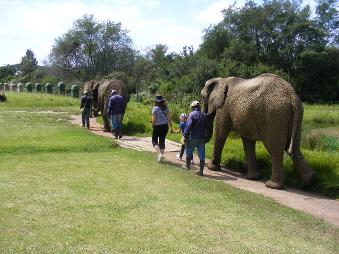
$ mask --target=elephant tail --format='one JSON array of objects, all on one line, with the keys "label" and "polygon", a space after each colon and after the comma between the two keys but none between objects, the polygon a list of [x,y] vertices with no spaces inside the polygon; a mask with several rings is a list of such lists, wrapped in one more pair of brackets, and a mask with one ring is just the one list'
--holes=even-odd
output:
[{"label": "elephant tail", "polygon": [[292,121],[291,136],[289,146],[287,151],[290,156],[300,149],[301,135],[301,131],[303,115],[303,107],[302,103],[295,93],[291,98],[292,102]]}]

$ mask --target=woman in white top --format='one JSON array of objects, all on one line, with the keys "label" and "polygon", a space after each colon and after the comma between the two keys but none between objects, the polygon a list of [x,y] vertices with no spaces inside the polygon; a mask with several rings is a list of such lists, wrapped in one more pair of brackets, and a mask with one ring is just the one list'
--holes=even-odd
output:
[{"label": "woman in white top", "polygon": [[171,118],[169,110],[165,103],[165,102],[161,95],[157,96],[155,100],[155,105],[152,109],[152,125],[153,129],[152,136],[152,144],[157,153],[157,158],[159,162],[163,160],[164,156],[165,144],[165,140],[169,127],[171,132],[173,132]]}]

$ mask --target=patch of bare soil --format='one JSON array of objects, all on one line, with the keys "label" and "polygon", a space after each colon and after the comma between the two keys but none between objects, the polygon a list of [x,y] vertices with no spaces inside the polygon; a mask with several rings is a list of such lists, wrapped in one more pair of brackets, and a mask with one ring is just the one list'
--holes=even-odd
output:
[{"label": "patch of bare soil", "polygon": [[[277,202],[284,205],[313,215],[339,228],[339,201],[313,194],[308,193],[288,187],[283,190],[277,190],[266,188],[264,182],[247,180],[243,175],[227,168],[223,167],[221,172],[215,172],[205,168],[203,176],[212,180],[222,181],[235,187],[244,190],[253,192],[271,198]],[[150,137],[143,138],[139,137],[123,136],[123,138],[116,140],[120,147],[135,149],[141,151],[147,151],[154,152]],[[184,161],[178,161],[175,156],[180,150],[181,145],[172,141],[166,140],[165,162],[180,166],[184,164]],[[111,133],[102,131],[102,126],[96,122],[96,118],[90,118],[90,131],[95,134],[113,138]],[[78,125],[82,125],[80,115],[73,115],[71,122]],[[199,164],[198,159],[196,156],[193,166],[194,170],[198,169],[194,166]]]}]

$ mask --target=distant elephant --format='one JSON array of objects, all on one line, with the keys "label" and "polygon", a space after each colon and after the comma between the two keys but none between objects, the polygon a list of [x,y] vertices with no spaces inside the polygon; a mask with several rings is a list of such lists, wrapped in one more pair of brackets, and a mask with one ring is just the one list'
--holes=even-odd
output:
[{"label": "distant elephant", "polygon": [[285,80],[274,74],[266,73],[252,79],[244,79],[235,77],[221,78],[214,78],[207,81],[201,93],[204,100],[205,110],[207,117],[207,140],[211,139],[213,132],[213,121],[216,117],[215,138],[212,160],[207,167],[212,170],[220,171],[220,163],[222,151],[227,137],[232,128],[240,134],[244,147],[248,171],[247,176],[248,179],[259,179],[261,175],[257,168],[255,154],[255,145],[256,141],[262,141],[269,153],[272,161],[272,172],[271,179],[266,182],[266,187],[277,189],[284,189],[283,160],[284,150],[289,154],[300,173],[305,186],[309,185],[315,180],[315,173],[308,165],[300,151],[301,129],[303,114],[303,107],[301,102],[291,85]]},{"label": "distant elephant", "polygon": [[84,84],[84,91],[88,91],[90,96],[93,98],[93,102],[92,109],[94,116],[98,116],[98,112],[101,111],[104,126],[103,131],[107,132],[111,131],[108,112],[108,101],[110,97],[112,90],[116,90],[125,100],[124,111],[125,112],[129,98],[127,86],[120,80],[105,80],[97,81],[93,80]]}]

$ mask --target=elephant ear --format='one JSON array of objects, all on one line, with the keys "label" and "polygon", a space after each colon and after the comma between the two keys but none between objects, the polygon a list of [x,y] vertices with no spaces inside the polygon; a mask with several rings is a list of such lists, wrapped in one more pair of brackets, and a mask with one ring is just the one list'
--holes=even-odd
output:
[{"label": "elephant ear", "polygon": [[227,86],[224,78],[215,78],[208,80],[205,84],[205,86],[201,92],[201,96],[204,98],[205,104],[208,108],[208,113],[209,115],[213,113],[220,107],[221,107],[225,100],[227,94],[228,88],[228,86]]}]

